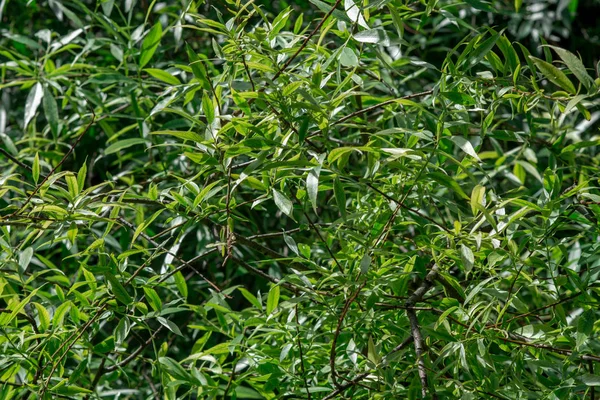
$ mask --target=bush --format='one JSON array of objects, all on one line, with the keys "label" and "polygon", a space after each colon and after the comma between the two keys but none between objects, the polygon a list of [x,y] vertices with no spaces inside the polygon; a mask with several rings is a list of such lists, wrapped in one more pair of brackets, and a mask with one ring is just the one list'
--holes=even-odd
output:
[{"label": "bush", "polygon": [[[378,1],[242,2],[52,1],[2,3],[0,137],[0,247],[0,398],[230,398],[234,399],[431,398],[593,398],[600,379],[597,369],[600,351],[598,316],[600,261],[598,239],[599,203],[598,71],[586,67],[574,49],[560,48],[559,37],[570,37],[570,22],[555,16],[576,16],[578,3],[457,1]],[[526,26],[536,33],[515,41],[516,26]],[[540,6],[555,13],[541,22]],[[586,65],[598,54],[586,51]]]}]

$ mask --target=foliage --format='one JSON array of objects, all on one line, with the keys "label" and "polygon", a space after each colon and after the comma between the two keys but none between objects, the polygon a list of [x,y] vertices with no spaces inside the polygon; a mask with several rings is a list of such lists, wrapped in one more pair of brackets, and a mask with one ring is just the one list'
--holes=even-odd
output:
[{"label": "foliage", "polygon": [[[567,38],[578,2],[404,1],[400,0],[280,2],[126,1],[52,0],[27,3],[7,0],[0,3],[0,61],[2,100],[0,111],[0,398],[235,398],[239,399],[424,398],[592,398],[600,382],[598,221],[600,217],[598,109],[599,79],[588,52],[584,63],[574,49],[561,48],[555,29]],[[539,20],[539,9],[551,9],[572,19]],[[537,35],[516,37],[521,23],[531,27]]]}]

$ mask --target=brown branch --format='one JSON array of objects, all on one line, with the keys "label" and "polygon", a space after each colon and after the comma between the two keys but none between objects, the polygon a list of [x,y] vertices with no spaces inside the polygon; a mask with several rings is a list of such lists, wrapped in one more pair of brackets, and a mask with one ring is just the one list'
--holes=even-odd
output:
[{"label": "brown branch", "polygon": [[359,287],[346,301],[343,308],[341,313],[338,319],[337,325],[335,330],[332,342],[329,361],[331,372],[332,381],[335,387],[339,389],[341,387],[337,381],[337,374],[335,366],[336,352],[337,340],[340,334],[343,321],[351,305],[356,299],[367,282],[366,278],[363,283]]},{"label": "brown branch", "polygon": [[412,307],[419,301],[420,301],[433,285],[433,282],[438,275],[439,271],[439,267],[435,263],[421,284],[409,298],[405,302],[407,308],[406,312],[409,319],[417,361],[418,372],[421,383],[421,392],[424,400],[430,392],[433,399],[438,399],[433,387],[428,380],[426,368],[424,360],[425,347],[418,320],[415,309]]}]

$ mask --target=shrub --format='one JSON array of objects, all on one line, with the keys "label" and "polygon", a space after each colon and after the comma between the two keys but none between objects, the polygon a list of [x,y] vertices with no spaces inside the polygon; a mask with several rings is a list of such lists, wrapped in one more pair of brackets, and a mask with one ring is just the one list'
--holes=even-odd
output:
[{"label": "shrub", "polygon": [[[586,67],[578,55],[541,34],[523,44],[514,41],[514,21],[534,21],[535,4],[476,1],[318,1],[259,5],[254,2],[104,2],[54,1],[1,3],[0,20],[5,21],[0,47],[2,82],[0,224],[0,392],[3,398],[343,398],[594,398],[600,349],[597,320],[600,290],[598,157],[598,72]],[[577,2],[562,10],[575,14]]]}]

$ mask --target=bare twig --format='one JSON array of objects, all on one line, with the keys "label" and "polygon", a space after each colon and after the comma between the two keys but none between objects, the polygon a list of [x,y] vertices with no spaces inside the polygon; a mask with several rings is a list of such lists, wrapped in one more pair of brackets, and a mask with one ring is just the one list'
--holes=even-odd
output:
[{"label": "bare twig", "polygon": [[151,344],[154,339],[163,328],[161,325],[142,345],[127,357],[117,364],[106,367],[105,370],[107,372],[111,372],[116,370],[125,366],[137,358],[140,353],[149,345]]},{"label": "bare twig", "polygon": [[295,317],[297,336],[297,343],[299,351],[300,361],[300,365],[302,376],[304,383],[307,395],[308,400],[311,400],[311,394],[309,390],[309,386],[307,381],[305,368],[304,363],[304,359],[303,350],[300,338],[300,334],[298,312],[298,307],[296,303],[295,310]]},{"label": "bare twig", "polygon": [[365,279],[363,283],[359,287],[346,301],[339,317],[332,341],[329,360],[331,372],[332,381],[335,387],[339,389],[341,387],[337,381],[337,372],[335,366],[337,340],[341,332],[342,325],[345,317],[351,305],[356,299],[368,281]]}]

